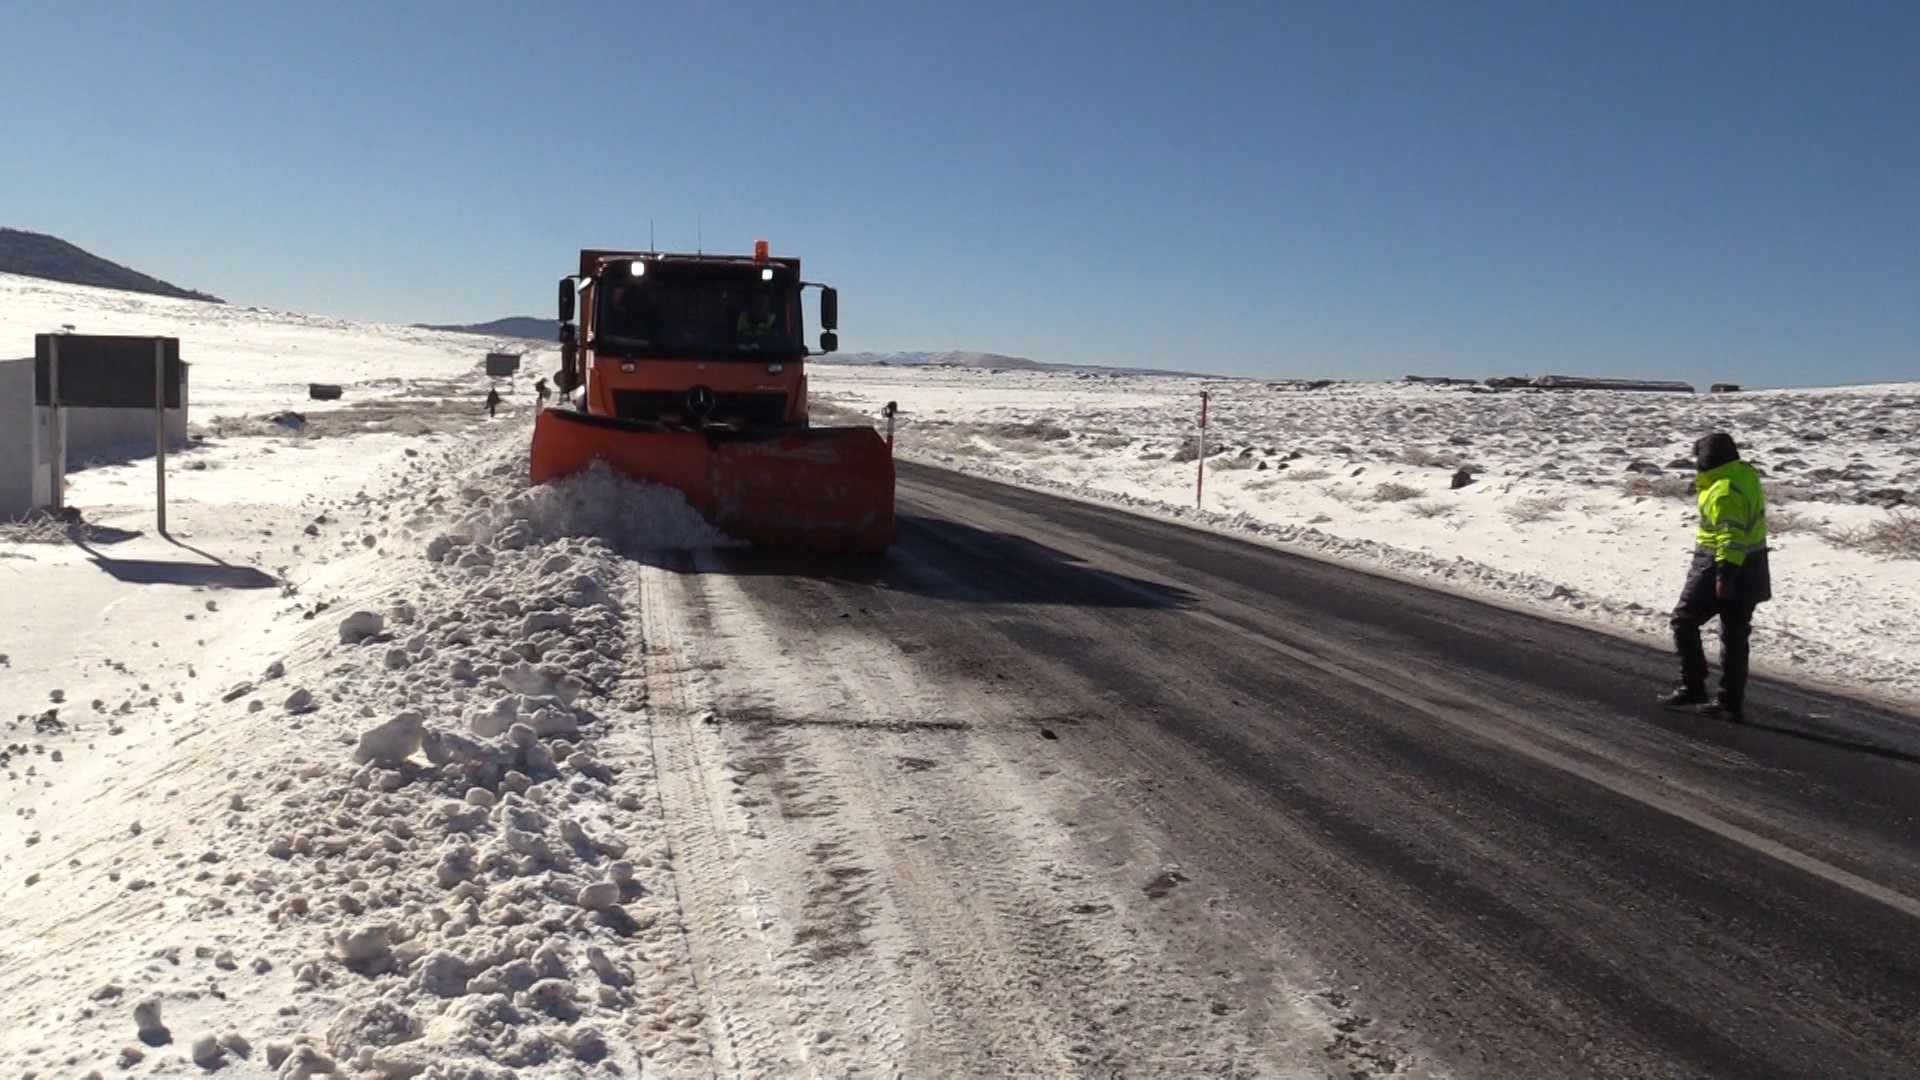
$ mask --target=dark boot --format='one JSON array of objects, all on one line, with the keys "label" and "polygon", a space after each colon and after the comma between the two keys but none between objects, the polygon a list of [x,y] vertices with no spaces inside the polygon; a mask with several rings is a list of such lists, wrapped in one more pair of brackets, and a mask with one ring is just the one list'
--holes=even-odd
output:
[{"label": "dark boot", "polygon": [[1722,671],[1720,692],[1717,699],[1718,707],[1732,719],[1742,719],[1744,712],[1744,700],[1749,668],[1753,608],[1744,606],[1723,610],[1720,617],[1722,641]]},{"label": "dark boot", "polygon": [[1699,629],[1720,612],[1715,590],[1717,574],[1712,555],[1696,552],[1689,569],[1680,599],[1670,617],[1673,638],[1681,667],[1682,704],[1703,703],[1708,700],[1706,692],[1709,669]]},{"label": "dark boot", "polygon": [[1702,704],[1709,700],[1706,690],[1709,668],[1700,632],[1702,621],[1690,613],[1676,611],[1671,621],[1674,642],[1681,664],[1681,683],[1669,704]]},{"label": "dark boot", "polygon": [[1659,698],[1659,703],[1663,706],[1669,708],[1692,710],[1709,704],[1710,700],[1704,690],[1681,686]]}]

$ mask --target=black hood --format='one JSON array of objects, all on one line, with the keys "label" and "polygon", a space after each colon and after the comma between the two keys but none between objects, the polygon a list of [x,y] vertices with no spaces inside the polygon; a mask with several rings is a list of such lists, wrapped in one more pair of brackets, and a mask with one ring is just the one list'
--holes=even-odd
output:
[{"label": "black hood", "polygon": [[1709,471],[1740,459],[1738,447],[1731,435],[1723,432],[1716,432],[1700,439],[1693,445],[1697,470],[1701,472]]}]

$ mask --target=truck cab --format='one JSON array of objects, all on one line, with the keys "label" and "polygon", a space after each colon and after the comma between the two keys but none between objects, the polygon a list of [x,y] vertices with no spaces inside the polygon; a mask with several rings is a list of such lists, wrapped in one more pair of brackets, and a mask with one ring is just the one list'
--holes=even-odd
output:
[{"label": "truck cab", "polygon": [[[579,275],[560,281],[562,365],[561,389],[567,393],[585,384],[587,413],[674,428],[752,430],[803,429],[808,425],[805,324],[799,259],[770,257],[761,241],[752,258],[602,250],[582,251]],[[821,287],[821,352],[836,349],[837,297],[832,289]],[[572,319],[577,295],[579,320]]]}]

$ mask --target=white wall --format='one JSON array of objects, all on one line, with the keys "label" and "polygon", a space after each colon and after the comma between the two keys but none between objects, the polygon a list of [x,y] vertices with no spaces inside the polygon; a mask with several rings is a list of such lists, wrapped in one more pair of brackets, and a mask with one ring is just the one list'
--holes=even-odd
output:
[{"label": "white wall", "polygon": [[34,365],[32,359],[0,361],[0,521],[19,517],[37,505],[35,477],[37,430],[37,410],[34,404]]}]

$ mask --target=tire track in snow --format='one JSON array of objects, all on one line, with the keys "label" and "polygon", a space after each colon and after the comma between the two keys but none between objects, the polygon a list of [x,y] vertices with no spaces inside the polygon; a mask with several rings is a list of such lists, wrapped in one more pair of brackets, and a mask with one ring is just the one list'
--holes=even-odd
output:
[{"label": "tire track in snow", "polygon": [[719,769],[700,729],[700,679],[669,610],[677,598],[670,576],[643,565],[637,569],[643,632],[638,663],[644,667],[654,763],[663,814],[671,841],[674,873],[688,962],[696,988],[707,1007],[706,1025],[714,1076],[809,1075],[805,1045],[792,1037],[798,1028],[783,1000],[767,991],[771,954],[750,897],[742,895],[735,867],[740,860],[723,791],[718,788]]},{"label": "tire track in snow", "polygon": [[[656,723],[668,730],[664,709],[680,710],[682,729],[714,751],[700,766],[726,768],[737,790],[731,813],[714,800],[711,778],[701,807],[719,821],[732,815],[746,861],[734,863],[765,929],[753,948],[785,949],[773,961],[792,1016],[807,1026],[822,1069],[836,1076],[1005,1075],[1242,1075],[1272,1058],[1267,1047],[1318,1045],[1317,1026],[1282,993],[1279,1006],[1246,997],[1272,983],[1243,978],[1238,990],[1215,973],[1195,971],[1196,957],[1219,951],[1185,947],[1215,929],[1206,907],[1141,893],[1141,881],[1165,872],[1170,852],[1150,836],[1129,837],[1136,858],[1113,866],[1089,865],[1075,830],[1060,819],[1059,799],[1112,816],[1111,797],[1032,755],[1042,714],[1021,694],[943,677],[916,661],[910,610],[893,610],[884,592],[860,590],[859,619],[835,584],[785,576],[772,583],[772,609],[752,578],[725,573],[724,558],[696,553],[688,575],[645,572],[655,649],[672,639],[678,668],[708,672],[697,699],[664,699],[655,685]],[[739,931],[689,922],[690,934],[716,933],[715,956],[744,946]],[[865,618],[902,620],[901,644],[858,623]],[[762,1072],[745,1049],[734,1064],[744,1075]],[[924,563],[911,571],[929,582],[945,573]],[[715,723],[690,722],[711,709]]]}]

